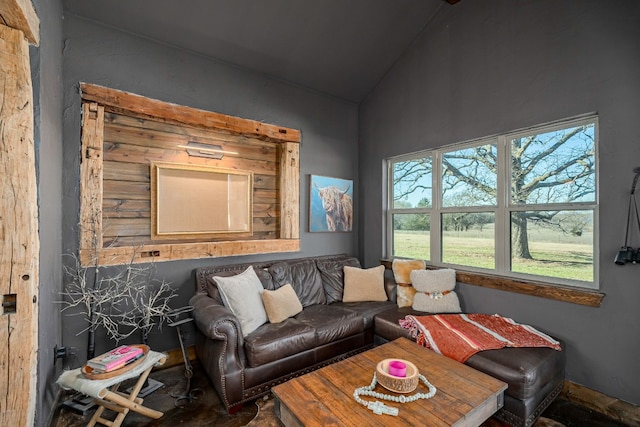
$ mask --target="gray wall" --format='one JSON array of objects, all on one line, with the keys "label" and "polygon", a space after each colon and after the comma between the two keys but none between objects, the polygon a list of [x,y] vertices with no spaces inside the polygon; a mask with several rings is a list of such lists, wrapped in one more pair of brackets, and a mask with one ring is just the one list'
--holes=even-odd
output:
[{"label": "gray wall", "polygon": [[640,315],[637,308],[640,298],[640,265],[615,266],[612,259],[623,242],[627,203],[634,167],[640,166],[640,133],[637,128],[640,108],[640,3],[633,1],[492,0],[488,1],[464,1],[452,7],[443,7],[401,59],[361,106],[359,131],[361,257],[368,267],[377,263],[383,251],[382,164],[386,157],[463,141],[595,111],[600,117],[599,184],[600,219],[600,289],[606,296],[600,309],[461,284],[459,288],[465,309],[471,312],[499,313],[546,330],[567,343],[567,379],[634,404],[640,404]]},{"label": "gray wall", "polygon": [[39,236],[40,240],[39,293],[38,366],[35,426],[43,426],[48,424],[47,420],[54,404],[58,388],[55,384],[57,373],[62,367],[60,362],[56,371],[53,362],[53,350],[55,345],[61,343],[61,321],[58,307],[52,302],[58,299],[61,288],[61,270],[62,173],[62,0],[33,0],[34,6],[41,20],[40,31],[41,43],[39,47],[30,47],[30,54],[34,98],[36,165],[39,211]]},{"label": "gray wall", "polygon": [[[80,100],[77,83],[85,82],[122,90],[169,102],[298,129],[302,131],[300,193],[301,251],[297,253],[275,254],[157,263],[157,275],[172,283],[180,295],[172,304],[176,307],[186,305],[194,290],[192,271],[198,266],[246,262],[337,253],[357,254],[357,233],[308,233],[308,201],[309,173],[357,180],[357,105],[268,78],[262,75],[168,46],[162,45],[67,14],[64,20],[64,151],[64,213],[63,230],[64,252],[71,252],[77,248],[80,123]],[[85,326],[77,319],[63,315],[64,344],[86,349],[86,336],[75,336]],[[162,333],[151,334],[149,344],[159,350],[178,348],[175,330],[164,327]],[[100,335],[96,351],[111,345]]]}]

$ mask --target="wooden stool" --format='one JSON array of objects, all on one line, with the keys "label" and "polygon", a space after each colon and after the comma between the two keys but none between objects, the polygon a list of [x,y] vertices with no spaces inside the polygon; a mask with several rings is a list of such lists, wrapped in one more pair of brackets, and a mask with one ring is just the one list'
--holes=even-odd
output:
[{"label": "wooden stool", "polygon": [[[99,424],[116,427],[120,426],[130,410],[150,418],[155,419],[162,417],[163,413],[141,405],[143,401],[138,395],[153,367],[157,365],[162,365],[167,357],[163,354],[150,351],[141,365],[124,374],[103,380],[91,380],[84,377],[80,369],[64,372],[57,381],[63,388],[76,390],[93,397],[98,407],[87,426],[92,427]],[[138,377],[129,394],[118,390],[123,381]],[[113,421],[102,417],[105,408],[118,413]]]},{"label": "wooden stool", "polygon": [[[129,395],[118,390],[121,383],[117,383],[107,390],[103,398],[94,398],[95,403],[99,406],[91,419],[86,427],[92,427],[99,423],[108,426],[119,427],[130,410],[153,419],[157,419],[163,416],[163,413],[146,407],[142,406],[143,399],[137,397],[153,367],[152,365],[141,374]],[[106,408],[118,413],[116,417],[113,421],[103,418],[102,415]]]}]

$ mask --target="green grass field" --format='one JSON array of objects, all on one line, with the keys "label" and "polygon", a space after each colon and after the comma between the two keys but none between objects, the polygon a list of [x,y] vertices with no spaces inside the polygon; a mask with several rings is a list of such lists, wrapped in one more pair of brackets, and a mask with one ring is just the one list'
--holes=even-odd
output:
[{"label": "green grass field", "polygon": [[[533,259],[529,260],[519,259],[512,259],[512,271],[521,273],[592,282],[593,278],[593,271],[592,238],[590,233],[584,233],[581,237],[563,235],[551,230],[534,228],[529,231],[529,249]],[[494,269],[494,231],[492,226],[485,226],[483,231],[476,229],[458,232],[445,232],[443,236],[443,262],[490,269]],[[429,232],[396,230],[395,234],[394,247],[394,255],[398,256],[421,259],[428,259],[430,250]]]}]

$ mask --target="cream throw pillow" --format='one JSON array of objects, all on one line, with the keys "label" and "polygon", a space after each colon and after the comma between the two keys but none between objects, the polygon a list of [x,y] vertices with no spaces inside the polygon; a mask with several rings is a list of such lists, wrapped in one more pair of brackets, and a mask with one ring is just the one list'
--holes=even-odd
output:
[{"label": "cream throw pillow", "polygon": [[426,266],[426,262],[423,260],[405,259],[393,259],[392,265],[392,269],[397,286],[397,295],[396,299],[398,307],[412,307],[413,302],[416,291],[412,284],[410,275],[413,270],[424,270]]},{"label": "cream throw pillow", "polygon": [[274,291],[267,290],[263,290],[261,294],[262,300],[270,323],[279,323],[301,312],[303,308],[291,284],[287,284]]},{"label": "cream throw pillow", "polygon": [[437,270],[415,270],[411,272],[411,280],[416,292],[412,306],[413,310],[434,313],[452,313],[461,311],[459,299],[454,290],[456,283],[455,269],[439,269]]},{"label": "cream throw pillow", "polygon": [[384,275],[385,267],[382,265],[376,267],[365,269],[347,266],[344,266],[344,285],[343,302],[380,301],[387,301],[388,299],[384,287]]},{"label": "cream throw pillow", "polygon": [[225,277],[217,276],[212,276],[218,288],[223,304],[233,312],[239,320],[243,336],[246,336],[263,324],[267,322],[267,315],[262,301],[261,294],[263,287],[253,268],[250,265],[245,271],[234,276]]}]

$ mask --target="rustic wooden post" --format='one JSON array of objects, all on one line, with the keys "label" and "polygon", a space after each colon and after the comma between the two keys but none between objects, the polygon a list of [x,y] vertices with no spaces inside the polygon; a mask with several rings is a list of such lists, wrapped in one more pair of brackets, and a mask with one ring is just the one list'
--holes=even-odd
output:
[{"label": "rustic wooden post", "polygon": [[281,222],[280,239],[299,239],[299,144],[292,142],[285,142],[281,144],[281,156],[280,160],[281,170],[280,183],[281,193],[281,198],[280,202],[281,208]]},{"label": "rustic wooden post", "polygon": [[0,122],[0,297],[2,304],[0,311],[0,405],[0,426],[31,426],[34,422],[36,395],[37,347],[37,300],[39,255],[38,214],[34,140],[34,112],[28,44],[25,36],[36,44],[38,40],[37,18],[30,2],[19,0],[0,1],[0,23]]},{"label": "rustic wooden post", "polygon": [[80,241],[80,256],[84,266],[98,266],[98,254],[103,245],[102,238],[102,203],[103,181],[103,149],[102,145],[104,125],[104,107],[94,103],[84,103],[83,107],[80,179],[80,221],[79,225]]}]

